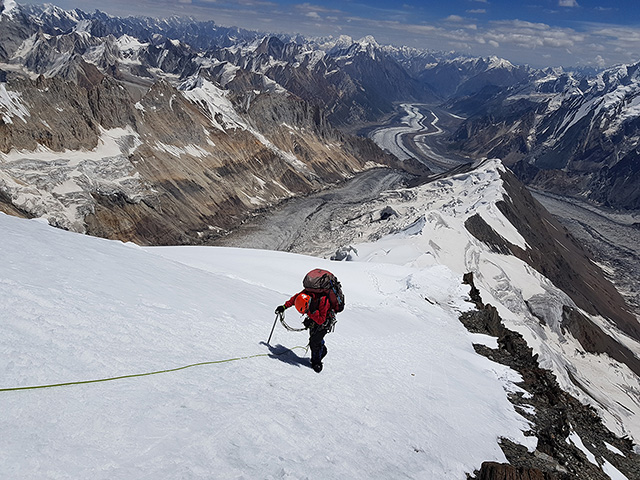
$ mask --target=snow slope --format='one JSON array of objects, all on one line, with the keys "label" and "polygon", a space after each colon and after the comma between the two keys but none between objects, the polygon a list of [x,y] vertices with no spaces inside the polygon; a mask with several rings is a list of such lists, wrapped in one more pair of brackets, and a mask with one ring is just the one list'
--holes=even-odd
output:
[{"label": "snow slope", "polygon": [[[388,192],[377,200],[360,205],[345,214],[350,220],[341,227],[341,245],[352,245],[358,253],[352,258],[359,262],[403,265],[413,268],[431,268],[438,265],[447,267],[459,278],[466,272],[473,272],[475,281],[484,302],[496,306],[507,327],[522,334],[531,348],[540,355],[541,366],[554,372],[563,389],[596,409],[609,429],[620,436],[630,436],[637,443],[640,436],[640,379],[626,366],[606,356],[586,353],[578,341],[562,327],[562,305],[576,306],[572,300],[548,279],[514,256],[497,253],[473,236],[465,227],[465,221],[476,213],[507,241],[524,249],[528,248],[524,238],[495,205],[507,195],[499,176],[505,168],[498,159],[482,161],[472,171],[441,179],[415,188]],[[602,330],[640,356],[640,344],[613,327],[605,318],[589,316]],[[384,221],[378,221],[382,209],[391,207],[397,214]],[[327,247],[326,256],[335,253],[335,242],[332,250]],[[582,389],[571,380],[572,376],[580,381]],[[536,315],[545,319],[544,325]]]},{"label": "snow slope", "polygon": [[[488,460],[506,461],[496,441],[501,435],[533,449],[537,439],[522,434],[529,426],[508,401],[504,392],[515,389],[516,373],[474,353],[472,342],[496,342],[467,332],[456,317],[470,306],[459,276],[444,266],[416,267],[376,263],[334,263],[311,257],[278,252],[207,247],[146,248],[57,230],[37,220],[24,220],[0,214],[2,333],[0,337],[0,478],[69,478],[118,479],[147,478],[388,478],[461,479]],[[270,347],[265,344],[274,320],[273,309],[298,290],[304,273],[314,267],[331,268],[342,281],[347,301],[334,333],[327,336],[328,354],[322,374],[311,371],[304,349],[284,350],[306,344],[306,333],[290,333],[277,325]],[[150,372],[230,359],[166,373],[101,382],[40,389],[1,391],[8,388],[90,380]],[[286,321],[298,325],[298,315],[289,309]]]}]

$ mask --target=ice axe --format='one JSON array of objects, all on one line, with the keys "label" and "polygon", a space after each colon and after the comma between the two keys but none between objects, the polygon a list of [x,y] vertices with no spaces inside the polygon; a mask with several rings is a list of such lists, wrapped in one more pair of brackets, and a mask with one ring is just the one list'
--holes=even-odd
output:
[{"label": "ice axe", "polygon": [[284,319],[284,312],[277,312],[271,332],[271,333],[267,342],[267,345],[271,344],[270,343],[271,338],[276,325],[277,321],[280,320],[280,322],[286,330],[294,332],[298,332],[306,330],[306,327],[300,328],[296,328],[292,327],[285,322]]},{"label": "ice axe", "polygon": [[270,345],[270,341],[274,331],[277,322],[279,318],[279,317],[283,315],[283,313],[277,312],[276,315],[271,332],[268,339],[267,344],[268,345]]}]

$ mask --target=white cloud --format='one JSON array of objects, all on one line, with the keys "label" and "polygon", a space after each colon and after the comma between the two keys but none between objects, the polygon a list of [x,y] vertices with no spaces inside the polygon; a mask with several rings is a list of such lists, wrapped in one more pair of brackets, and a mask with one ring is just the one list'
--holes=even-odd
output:
[{"label": "white cloud", "polygon": [[577,7],[579,6],[577,2],[577,0],[559,0],[558,5],[561,7]]}]

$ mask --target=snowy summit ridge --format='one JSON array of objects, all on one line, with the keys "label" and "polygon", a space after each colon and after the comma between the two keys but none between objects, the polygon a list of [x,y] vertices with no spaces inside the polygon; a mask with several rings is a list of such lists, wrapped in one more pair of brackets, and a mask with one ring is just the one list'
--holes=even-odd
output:
[{"label": "snowy summit ridge", "polygon": [[[364,206],[352,227],[377,240],[355,245],[359,255],[351,262],[332,262],[316,257],[274,251],[213,247],[140,247],[53,229],[40,220],[23,220],[0,214],[0,242],[5,252],[5,272],[0,280],[0,298],[6,315],[0,347],[7,354],[0,366],[0,420],[9,434],[0,438],[0,448],[11,461],[0,469],[5,477],[37,478],[44,468],[53,475],[74,477],[131,478],[142,476],[197,478],[215,471],[220,477],[305,478],[312,471],[321,478],[464,478],[485,462],[507,460],[497,441],[502,438],[532,453],[538,443],[530,419],[536,408],[517,409],[506,397],[529,395],[517,385],[524,379],[514,370],[477,354],[474,345],[498,349],[496,337],[468,332],[458,318],[473,309],[468,286],[461,284],[461,272],[474,271],[483,298],[497,307],[507,324],[520,331],[554,371],[571,371],[579,381],[590,380],[610,410],[606,421],[615,428],[631,396],[614,392],[637,389],[637,378],[613,361],[579,352],[579,343],[550,323],[542,324],[525,308],[538,294],[570,303],[570,299],[519,259],[492,250],[466,230],[465,223],[479,214],[507,241],[524,249],[532,246],[495,205],[512,195],[501,180],[507,170],[495,159],[470,170],[411,189],[392,191],[379,201]],[[346,310],[339,315],[336,330],[326,338],[329,351],[321,376],[311,371],[304,349],[307,335],[276,328],[271,346],[264,343],[273,324],[273,309],[300,289],[303,274],[313,268],[331,269],[341,281],[348,300]],[[368,222],[389,229],[388,234],[367,230],[367,211],[374,213],[385,203],[398,213],[387,222]],[[587,438],[573,428],[566,440],[598,461]],[[14,389],[107,378],[111,381],[29,390]],[[612,363],[625,385],[605,387]],[[617,426],[635,434],[633,417],[627,411],[628,423]],[[286,322],[297,326],[298,315],[288,310]],[[607,459],[602,460],[606,472],[619,472]]]},{"label": "snowy summit ridge", "polygon": [[[354,259],[361,261],[398,264],[416,267],[447,266],[460,277],[466,272],[473,272],[485,302],[495,305],[508,327],[522,334],[529,345],[539,355],[543,366],[553,371],[564,389],[599,411],[608,427],[622,436],[629,435],[636,439],[640,437],[640,396],[640,378],[631,369],[637,366],[632,357],[639,348],[638,341],[621,330],[625,326],[595,313],[594,308],[583,301],[580,292],[572,292],[573,298],[557,286],[567,281],[560,275],[553,276],[551,266],[559,261],[569,273],[571,284],[578,285],[579,278],[569,260],[572,251],[581,249],[563,235],[554,237],[552,233],[561,231],[548,214],[531,228],[540,232],[540,237],[517,229],[508,207],[522,195],[507,182],[507,170],[498,159],[483,161],[469,171],[446,177],[415,188],[389,192],[378,200],[355,208],[347,217],[353,219],[344,230],[342,240],[344,244],[352,244],[359,254]],[[583,329],[589,323],[596,325],[595,330],[622,341],[632,361],[626,363],[596,354],[585,353],[576,331],[569,331],[566,308],[581,311],[584,317]],[[526,260],[539,246],[540,238],[557,250],[543,251],[542,256],[554,260],[540,266]],[[383,222],[371,220],[380,217],[382,210],[390,208],[396,213]],[[595,277],[589,277],[588,281],[579,288],[595,288]],[[637,328],[637,319],[631,315],[633,328]],[[518,257],[512,252],[523,252]],[[611,374],[612,365],[617,373]],[[546,276],[539,271],[548,271]]]}]

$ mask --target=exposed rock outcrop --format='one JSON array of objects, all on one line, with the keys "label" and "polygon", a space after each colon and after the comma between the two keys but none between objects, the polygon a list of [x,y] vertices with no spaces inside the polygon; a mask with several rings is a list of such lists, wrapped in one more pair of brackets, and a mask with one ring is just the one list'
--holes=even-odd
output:
[{"label": "exposed rock outcrop", "polygon": [[501,447],[510,464],[484,463],[472,479],[501,480],[555,479],[564,480],[607,479],[606,469],[612,466],[631,480],[640,479],[640,456],[634,453],[631,440],[619,438],[605,428],[594,409],[583,404],[560,388],[554,375],[548,370],[540,368],[537,357],[520,334],[505,327],[496,309],[492,306],[483,304],[473,283],[473,275],[466,274],[463,282],[471,286],[472,295],[479,309],[463,313],[459,319],[469,331],[497,337],[498,348],[494,349],[474,343],[475,350],[493,361],[510,366],[522,376],[522,381],[516,384],[526,392],[512,393],[508,396],[519,412],[531,422],[531,435],[538,438],[537,450],[532,452],[505,439],[501,439]]},{"label": "exposed rock outcrop", "polygon": [[91,149],[97,146],[99,134],[99,123],[92,114],[85,89],[57,77],[47,78],[41,76],[33,80],[21,76],[11,75],[3,87],[7,92],[11,92],[14,100],[14,115],[8,116],[3,121],[0,117],[0,152],[7,153],[12,149],[33,151],[42,146],[54,151]]}]

